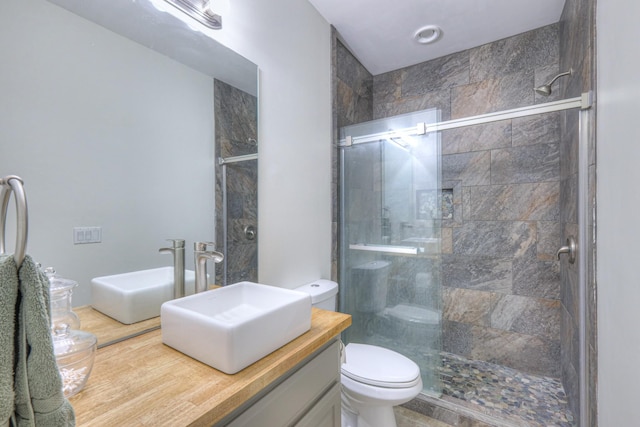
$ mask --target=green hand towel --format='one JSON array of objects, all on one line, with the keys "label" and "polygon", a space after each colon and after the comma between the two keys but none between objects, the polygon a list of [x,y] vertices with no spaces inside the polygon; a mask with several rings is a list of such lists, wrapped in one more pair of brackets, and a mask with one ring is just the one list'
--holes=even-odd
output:
[{"label": "green hand towel", "polygon": [[58,427],[75,425],[75,416],[72,406],[65,398],[62,389],[62,382],[56,362],[50,328],[48,281],[29,256],[26,256],[19,270],[20,296],[17,325],[18,338],[16,352],[17,360],[15,376],[15,404],[14,425],[36,427]]},{"label": "green hand towel", "polygon": [[17,268],[13,256],[1,256],[0,259],[0,426],[4,426],[10,418],[14,411],[14,392],[13,387],[14,381],[13,377],[14,361],[14,339],[16,308],[16,304],[19,286]]}]

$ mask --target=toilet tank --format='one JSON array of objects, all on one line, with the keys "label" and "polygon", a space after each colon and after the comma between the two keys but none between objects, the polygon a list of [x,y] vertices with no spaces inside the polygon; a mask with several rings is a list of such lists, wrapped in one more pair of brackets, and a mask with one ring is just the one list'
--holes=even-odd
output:
[{"label": "toilet tank", "polygon": [[296,290],[307,293],[311,296],[312,302],[312,306],[318,308],[332,311],[336,311],[337,307],[337,302],[338,284],[333,281],[324,279],[320,279],[294,289]]},{"label": "toilet tank", "polygon": [[375,260],[359,265],[352,268],[350,285],[355,293],[356,310],[367,313],[377,313],[382,311],[387,305],[388,286],[391,263],[387,261],[379,260]]}]

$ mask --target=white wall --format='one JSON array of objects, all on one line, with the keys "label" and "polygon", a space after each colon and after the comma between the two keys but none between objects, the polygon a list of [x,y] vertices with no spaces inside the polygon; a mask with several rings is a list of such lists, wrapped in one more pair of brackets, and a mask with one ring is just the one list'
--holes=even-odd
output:
[{"label": "white wall", "polygon": [[321,278],[330,278],[331,266],[331,134],[330,27],[315,9],[305,0],[232,0],[228,16],[223,17],[224,29],[215,34],[216,39],[257,64],[260,70],[259,117],[259,280],[264,283],[291,288]]},{"label": "white wall", "polygon": [[640,15],[640,2],[620,0],[597,1],[598,96],[597,101],[597,206],[598,353],[598,425],[604,427],[640,425],[638,402],[640,395],[640,374],[638,370],[638,359],[640,355],[640,273],[638,269],[640,254],[637,245],[640,239],[638,186],[640,182],[640,145],[638,123],[640,108],[640,54],[640,28],[636,20]]},{"label": "white wall", "polygon": [[[28,253],[45,266],[53,266],[62,276],[78,281],[80,285],[74,294],[74,305],[90,303],[90,279],[97,276],[172,264],[171,256],[157,253],[167,238],[184,238],[191,241],[213,239],[213,79],[114,34],[44,0],[1,0],[0,6],[0,175],[15,174],[24,178],[30,214]],[[99,244],[72,245],[72,229],[77,226],[102,226],[103,242]],[[9,224],[8,249],[12,253],[14,245],[14,227]]]},{"label": "white wall", "polygon": [[[193,73],[178,66],[168,76],[161,76],[153,69],[135,75],[140,82],[124,85],[116,79],[129,74],[129,68],[107,60],[93,48],[105,46],[131,63],[152,54],[43,0],[3,0],[0,6],[0,52],[2,56],[0,113],[1,173],[24,175],[31,211],[29,252],[46,265],[53,265],[64,276],[80,281],[81,289],[73,296],[76,304],[89,302],[88,281],[93,276],[138,268],[170,264],[169,256],[156,254],[164,238],[179,237],[192,241],[213,239],[213,198],[192,189],[193,183],[210,179],[213,144],[185,147],[188,139],[152,125],[173,120],[162,112],[167,98],[174,106],[183,98],[210,94],[208,78],[193,86],[176,84],[176,75]],[[331,275],[331,138],[330,27],[306,0],[233,0],[217,39],[260,66],[259,137],[259,281],[289,288]],[[130,118],[130,101],[125,101],[119,114],[109,116],[101,110],[101,102],[129,94],[136,98],[142,89],[158,95],[144,125]],[[103,244],[75,246],[70,243],[72,226],[103,225]],[[153,144],[171,145],[178,139],[182,144],[162,159],[149,158],[155,151],[134,136],[155,128]],[[172,174],[172,162],[192,164],[191,175],[179,178]],[[134,229],[125,229],[116,224],[131,215],[149,220]],[[37,202],[58,208],[59,215],[40,218]],[[126,158],[118,157],[110,144],[134,144]],[[32,122],[11,123],[16,109],[29,112]],[[65,193],[64,183],[78,176],[84,177],[73,194]],[[135,194],[148,193],[162,207],[140,204]],[[115,122],[129,127],[133,134],[126,136],[111,134]],[[192,122],[212,113],[202,99]],[[60,58],[76,58],[79,68],[62,68]],[[55,164],[58,173],[37,174],[42,164]],[[86,82],[85,90],[74,94],[68,88],[72,82]],[[66,149],[52,149],[51,136],[62,135],[56,143],[66,144]],[[187,234],[172,219],[193,225]],[[37,63],[19,72],[20,62],[33,60]],[[87,201],[87,209],[76,210],[77,200]],[[29,102],[34,94],[42,103],[36,108]],[[138,170],[137,165],[154,166],[151,172]],[[124,248],[135,250],[136,257],[123,253]],[[77,161],[86,150],[90,160]],[[189,131],[191,122],[184,122],[183,131]],[[44,107],[53,107],[56,114],[49,114]],[[111,172],[110,179],[100,178]]]}]

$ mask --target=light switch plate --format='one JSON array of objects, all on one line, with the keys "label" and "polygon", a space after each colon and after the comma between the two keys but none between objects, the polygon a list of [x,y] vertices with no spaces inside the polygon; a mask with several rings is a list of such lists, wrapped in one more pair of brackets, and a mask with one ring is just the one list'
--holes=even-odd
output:
[{"label": "light switch plate", "polygon": [[102,228],[98,226],[94,226],[90,227],[73,227],[73,243],[76,244],[101,243],[102,239]]}]

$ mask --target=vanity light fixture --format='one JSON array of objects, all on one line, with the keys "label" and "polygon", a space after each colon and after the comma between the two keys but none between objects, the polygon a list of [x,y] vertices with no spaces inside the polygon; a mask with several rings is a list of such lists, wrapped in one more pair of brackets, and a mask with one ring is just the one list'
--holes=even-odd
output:
[{"label": "vanity light fixture", "polygon": [[417,30],[414,37],[418,43],[423,44],[428,44],[433,43],[440,39],[442,35],[442,31],[441,28],[435,25],[427,25]]},{"label": "vanity light fixture", "polygon": [[216,13],[216,0],[164,0],[184,13],[210,29],[217,30],[222,29],[222,18],[220,14]]}]

